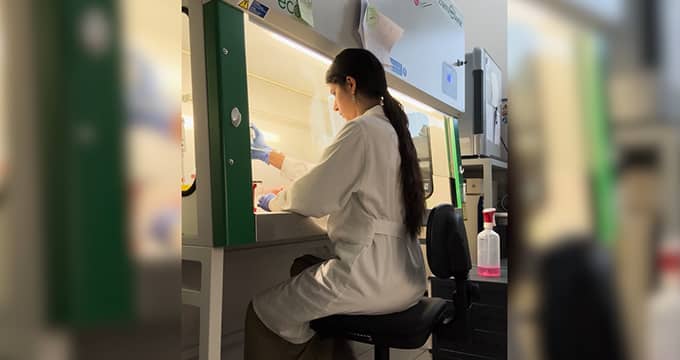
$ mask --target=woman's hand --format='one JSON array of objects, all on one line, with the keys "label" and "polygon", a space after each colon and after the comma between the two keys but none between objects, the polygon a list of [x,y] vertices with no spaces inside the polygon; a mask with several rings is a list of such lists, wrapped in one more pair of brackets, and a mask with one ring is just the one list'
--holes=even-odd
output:
[{"label": "woman's hand", "polygon": [[256,159],[262,161],[267,164],[271,163],[270,162],[270,155],[272,151],[272,148],[266,144],[264,136],[260,130],[253,124],[251,124],[250,127],[254,134],[254,135],[251,139],[251,159]]},{"label": "woman's hand", "polygon": [[267,193],[259,198],[258,201],[258,206],[264,210],[270,212],[271,212],[271,210],[269,206],[271,201],[276,198],[277,194],[276,196],[274,193]]}]

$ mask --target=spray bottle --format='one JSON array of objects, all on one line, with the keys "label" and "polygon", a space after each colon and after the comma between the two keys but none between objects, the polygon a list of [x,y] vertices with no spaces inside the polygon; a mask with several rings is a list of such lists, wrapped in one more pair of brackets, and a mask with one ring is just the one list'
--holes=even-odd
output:
[{"label": "spray bottle", "polygon": [[660,283],[658,289],[651,297],[648,309],[647,359],[654,360],[671,360],[680,359],[680,342],[678,342],[677,328],[680,323],[680,238],[675,239],[669,238],[661,244],[659,251],[658,267],[660,278]]},{"label": "spray bottle", "polygon": [[477,261],[478,275],[486,277],[499,277],[501,273],[500,268],[500,237],[493,229],[495,222],[495,218],[496,208],[483,209],[484,226],[484,230],[479,233],[477,239]]}]

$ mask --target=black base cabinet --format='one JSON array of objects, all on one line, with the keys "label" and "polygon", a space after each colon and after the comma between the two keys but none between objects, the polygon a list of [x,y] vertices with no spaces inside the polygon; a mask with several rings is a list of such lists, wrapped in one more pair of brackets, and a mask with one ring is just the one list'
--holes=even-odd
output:
[{"label": "black base cabinet", "polygon": [[[472,281],[480,286],[480,300],[472,303],[470,316],[471,332],[465,340],[454,334],[452,330],[444,328],[437,331],[433,334],[433,347],[432,352],[433,360],[502,360],[507,359],[507,280],[494,282],[472,278]],[[455,287],[455,279],[445,279],[431,278],[432,296],[441,298],[450,299]]]}]

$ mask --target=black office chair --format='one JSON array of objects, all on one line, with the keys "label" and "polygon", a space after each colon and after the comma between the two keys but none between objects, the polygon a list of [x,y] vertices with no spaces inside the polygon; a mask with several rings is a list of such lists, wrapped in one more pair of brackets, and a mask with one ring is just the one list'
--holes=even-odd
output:
[{"label": "black office chair", "polygon": [[427,257],[430,269],[435,276],[448,279],[452,277],[456,278],[456,289],[452,297],[453,302],[439,298],[424,298],[414,306],[402,312],[382,315],[335,315],[316,320],[311,323],[312,328],[323,337],[339,337],[363,343],[374,345],[374,359],[379,360],[389,360],[389,348],[406,349],[416,349],[423,346],[432,332],[441,326],[451,326],[458,330],[453,333],[463,336],[468,332],[468,316],[470,305],[471,283],[467,281],[471,265],[469,250],[463,220],[451,205],[440,205],[432,210],[428,216],[426,237]]}]

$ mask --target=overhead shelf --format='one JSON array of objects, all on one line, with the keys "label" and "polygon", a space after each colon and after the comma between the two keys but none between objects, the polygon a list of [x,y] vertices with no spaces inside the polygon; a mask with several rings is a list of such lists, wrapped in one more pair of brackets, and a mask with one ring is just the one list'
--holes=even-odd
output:
[{"label": "overhead shelf", "polygon": [[507,170],[508,166],[507,162],[503,161],[493,158],[463,158],[462,163],[463,167],[473,167],[475,166],[480,167],[489,166],[493,168],[504,169],[502,170]]},{"label": "overhead shelf", "polygon": [[481,176],[483,180],[483,184],[482,186],[484,198],[484,208],[490,208],[494,207],[493,180],[493,174],[494,170],[506,171],[508,168],[507,162],[492,158],[464,158],[462,161],[462,165],[464,169],[463,177],[466,178],[467,169],[472,168],[477,168],[481,169]]}]

